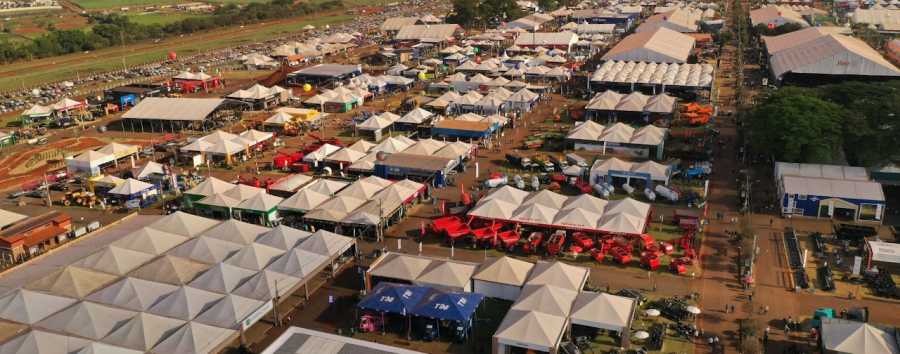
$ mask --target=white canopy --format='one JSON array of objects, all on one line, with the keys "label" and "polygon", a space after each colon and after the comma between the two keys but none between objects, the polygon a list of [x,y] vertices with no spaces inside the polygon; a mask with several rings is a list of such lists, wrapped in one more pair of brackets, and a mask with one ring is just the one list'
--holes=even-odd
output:
[{"label": "white canopy", "polygon": [[150,352],[155,354],[188,353],[205,353],[215,351],[219,345],[227,340],[235,331],[194,322],[190,322],[186,325],[181,327],[154,347]]},{"label": "white canopy", "polygon": [[258,272],[251,270],[224,263],[219,263],[193,281],[189,285],[196,288],[223,294],[229,294]]},{"label": "white canopy", "polygon": [[165,254],[186,258],[200,262],[212,264],[216,264],[223,261],[243,248],[243,244],[234,243],[205,236],[198,236],[174,248]]},{"label": "white canopy", "polygon": [[207,236],[213,238],[235,243],[246,245],[254,241],[260,235],[269,231],[269,228],[264,227],[248,223],[233,219],[229,219],[203,233],[202,236]]},{"label": "white canopy", "polygon": [[148,310],[147,312],[158,315],[189,321],[201,313],[209,309],[223,297],[223,295],[191,287],[187,286],[183,286],[174,292],[168,295],[162,300]]},{"label": "white canopy", "polygon": [[164,340],[167,336],[178,328],[186,323],[185,321],[164,317],[142,312],[124,324],[102,340],[104,342],[143,351],[148,351]]},{"label": "white canopy", "polygon": [[555,316],[537,311],[512,310],[507,313],[494,336],[500,344],[531,349],[548,352],[553,348],[557,348],[567,323],[566,317]]},{"label": "white canopy", "polygon": [[178,211],[154,222],[147,225],[147,227],[158,230],[172,233],[188,237],[194,237],[220,223],[219,221],[205,218]]},{"label": "white canopy", "polygon": [[163,299],[167,295],[178,289],[178,287],[171,285],[135,278],[129,277],[121,280],[96,292],[85,298],[85,300],[101,303],[138,311],[146,311],[151,307]]},{"label": "white canopy", "polygon": [[883,242],[869,241],[869,246],[872,256],[872,261],[875,261],[891,263],[900,263],[900,244]]},{"label": "white canopy", "polygon": [[208,177],[208,178],[190,190],[185,192],[185,194],[192,195],[198,195],[208,197],[218,193],[222,193],[227,191],[235,187],[235,185],[218,179],[214,177]]},{"label": "white canopy", "polygon": [[263,305],[262,301],[247,298],[229,294],[225,296],[208,310],[195,318],[194,321],[218,327],[234,329],[237,329],[239,325],[250,313]]},{"label": "white canopy", "polygon": [[124,183],[120,184],[112,189],[107,193],[111,194],[124,195],[129,196],[148,191],[150,189],[155,187],[154,185],[147,183],[132,178],[128,178]]},{"label": "white canopy", "polygon": [[121,309],[98,304],[91,302],[83,301],[36,324],[37,328],[38,327],[71,334],[94,340],[100,340],[118,328],[127,320],[135,317],[138,313],[134,311]]},{"label": "white canopy", "polygon": [[112,242],[108,245],[154,255],[159,255],[188,240],[187,237],[153,229],[144,227]]},{"label": "white canopy", "polygon": [[73,263],[73,266],[88,268],[116,275],[121,276],[149,261],[154,258],[154,255],[113,246],[110,246]]},{"label": "white canopy", "polygon": [[503,284],[518,286],[522,286],[526,281],[532,271],[535,264],[503,256],[505,257],[491,257],[485,260],[477,271],[473,274],[472,279]]},{"label": "white canopy", "polygon": [[622,331],[626,328],[630,328],[636,306],[636,301],[631,298],[604,293],[587,292],[581,291],[575,301],[570,316],[573,324],[575,324],[615,331]]},{"label": "white canopy", "polygon": [[822,323],[822,337],[824,349],[836,352],[852,354],[880,353],[889,354],[895,354],[899,353],[897,339],[894,335],[876,327],[865,323],[857,322],[847,322],[843,323]]},{"label": "white canopy", "polygon": [[33,324],[76,302],[76,300],[70,298],[47,294],[29,290],[20,289],[11,293],[0,299],[0,318],[18,323],[29,324]]}]

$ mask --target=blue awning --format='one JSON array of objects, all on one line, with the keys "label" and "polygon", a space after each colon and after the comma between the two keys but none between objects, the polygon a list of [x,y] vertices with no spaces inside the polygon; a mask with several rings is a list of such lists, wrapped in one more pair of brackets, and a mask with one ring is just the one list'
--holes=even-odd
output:
[{"label": "blue awning", "polygon": [[421,301],[424,295],[428,292],[429,288],[425,287],[399,284],[387,282],[380,282],[376,286],[357,306],[362,309],[386,312],[400,314],[410,314],[415,306]]},{"label": "blue awning", "polygon": [[484,295],[480,294],[430,289],[423,297],[420,303],[412,310],[412,314],[416,316],[434,318],[443,320],[460,321],[468,321],[472,316],[477,307],[483,299]]}]

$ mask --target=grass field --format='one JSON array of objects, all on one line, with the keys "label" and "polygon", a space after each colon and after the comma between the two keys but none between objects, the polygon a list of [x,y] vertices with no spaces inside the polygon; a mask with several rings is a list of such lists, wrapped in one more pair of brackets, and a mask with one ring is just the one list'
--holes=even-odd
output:
[{"label": "grass field", "polygon": [[[151,43],[129,46],[130,52],[124,56],[127,65],[148,62],[165,58],[168,52],[173,51],[182,55],[255,41],[296,33],[305,25],[311,24],[317,27],[327,24],[333,24],[352,20],[356,16],[347,14],[343,14],[301,21],[259,30],[256,26],[251,26],[241,29],[231,29],[203,34],[207,36],[226,33],[235,33],[231,36],[221,37],[206,41],[197,41],[189,43],[174,44],[160,48],[147,49],[160,44]],[[47,61],[33,62],[26,62],[0,67],[0,72],[15,72],[15,74],[4,77],[0,82],[0,92],[10,90],[22,89],[22,79],[26,86],[54,82],[76,76],[76,69],[82,75],[122,68],[122,54],[109,54],[118,52],[118,47],[94,53],[72,55],[63,57],[67,59],[82,58],[97,58],[93,60],[47,68],[33,69],[34,67],[47,64]],[[192,37],[187,36],[166,40],[165,44],[185,40]]]},{"label": "grass field", "polygon": [[159,13],[151,13],[127,12],[126,15],[130,18],[131,22],[138,24],[157,24],[164,25],[189,18],[197,18],[209,15],[187,13],[185,12]]}]

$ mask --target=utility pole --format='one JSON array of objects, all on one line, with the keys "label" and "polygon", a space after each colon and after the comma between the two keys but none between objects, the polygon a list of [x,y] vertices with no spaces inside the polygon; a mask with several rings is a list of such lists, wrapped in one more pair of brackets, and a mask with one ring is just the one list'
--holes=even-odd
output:
[{"label": "utility pole", "polygon": [[279,304],[280,297],[278,289],[277,280],[275,280],[275,296],[272,301],[274,306],[275,324],[277,326],[281,326],[281,315],[280,313],[278,304]]},{"label": "utility pole", "polygon": [[383,200],[379,198],[378,204],[379,202],[379,224],[378,237],[378,241],[383,241],[384,239],[384,219]]}]

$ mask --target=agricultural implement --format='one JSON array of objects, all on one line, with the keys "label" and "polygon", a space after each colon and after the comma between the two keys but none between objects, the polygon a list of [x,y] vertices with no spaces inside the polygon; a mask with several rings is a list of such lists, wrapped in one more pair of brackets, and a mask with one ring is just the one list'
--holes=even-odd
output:
[{"label": "agricultural implement", "polygon": [[581,247],[583,249],[591,249],[594,245],[594,240],[584,232],[574,232],[572,238],[573,243],[577,246]]},{"label": "agricultural implement", "polygon": [[446,242],[452,244],[457,241],[466,239],[472,231],[468,224],[460,223],[445,226],[443,230],[444,236]]},{"label": "agricultural implement", "polygon": [[461,219],[455,216],[449,216],[434,220],[430,223],[430,227],[433,233],[436,235],[442,232],[446,226],[456,224],[462,223]]},{"label": "agricultural implement", "polygon": [[541,242],[543,238],[543,233],[538,231],[530,233],[523,248],[523,252],[527,254],[536,254],[539,248],[540,248]]},{"label": "agricultural implement", "polygon": [[566,235],[565,231],[559,230],[554,233],[550,235],[547,245],[547,256],[559,256],[559,255],[563,248],[564,242],[565,244]]}]

